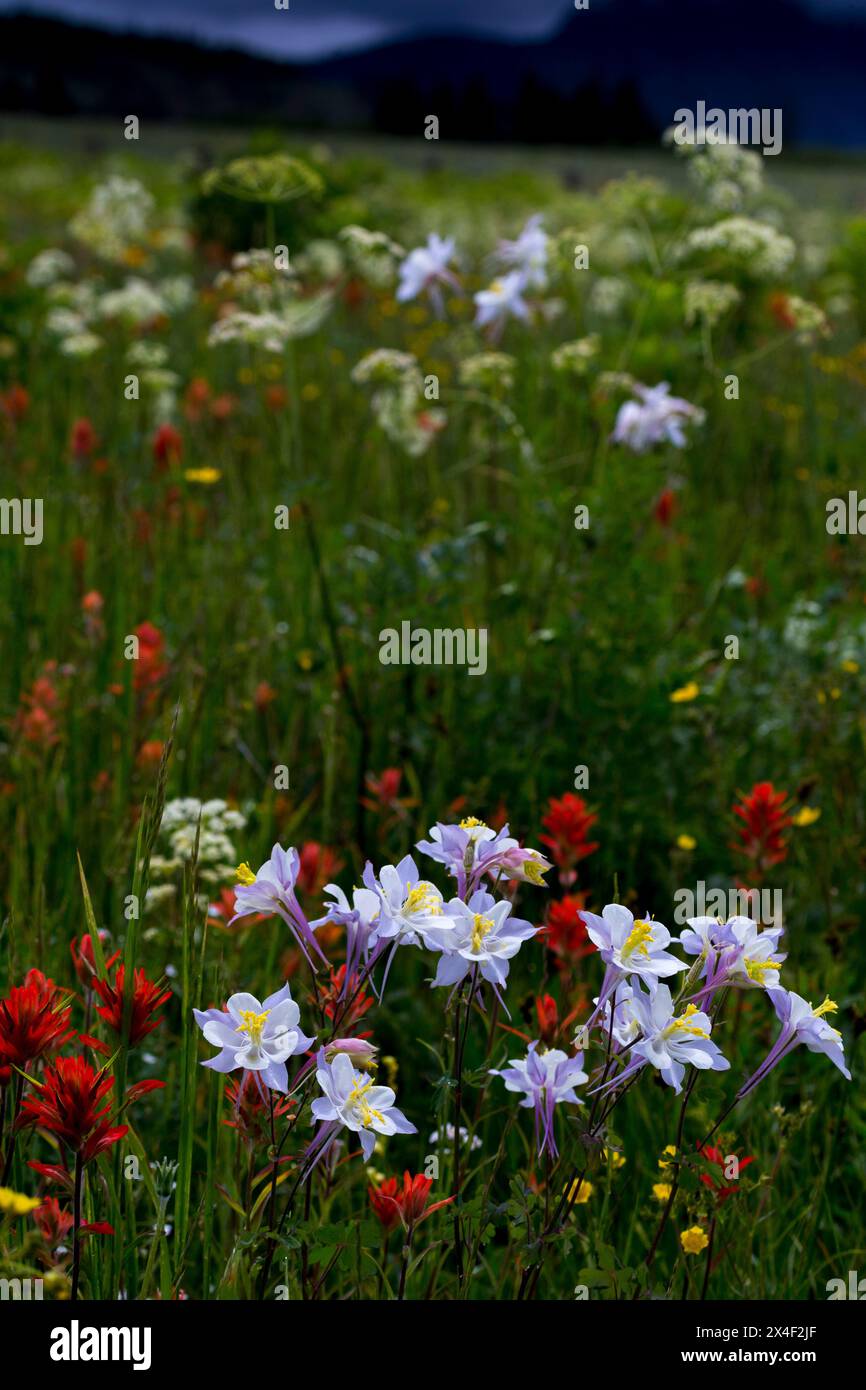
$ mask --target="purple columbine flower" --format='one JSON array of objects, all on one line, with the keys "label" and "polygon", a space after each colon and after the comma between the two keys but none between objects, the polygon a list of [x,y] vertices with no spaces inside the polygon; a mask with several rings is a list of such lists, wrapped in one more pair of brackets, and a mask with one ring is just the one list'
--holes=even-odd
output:
[{"label": "purple columbine flower", "polygon": [[674,1015],[671,992],[667,986],[658,982],[652,982],[646,994],[635,976],[631,981],[633,990],[629,1008],[640,1029],[641,1038],[630,1046],[630,1060],[624,1069],[598,1090],[605,1091],[618,1086],[645,1065],[650,1064],[660,1072],[663,1080],[680,1094],[686,1065],[692,1065],[701,1070],[727,1070],[731,1065],[710,1037],[712,1024],[708,1015],[699,1011],[694,1004],[689,1004],[679,1018]]},{"label": "purple columbine flower", "polygon": [[366,887],[355,888],[351,905],[343,889],[335,884],[328,884],[324,891],[332,897],[332,903],[325,902],[326,911],[323,916],[310,923],[311,930],[332,922],[342,926],[346,929],[346,965],[342,995],[347,993],[352,982],[371,957],[375,957],[378,929],[380,924],[382,904],[378,892]]},{"label": "purple columbine flower", "polygon": [[244,916],[256,913],[280,915],[289,927],[309,964],[315,969],[307,948],[311,947],[323,962],[327,961],[297,900],[295,888],[300,865],[298,852],[292,847],[285,850],[275,843],[269,860],[254,874],[246,863],[242,863],[237,870],[238,882],[235,892],[235,913],[229,925]]},{"label": "purple columbine flower", "polygon": [[687,954],[699,957],[701,977],[706,984],[691,997],[706,1007],[721,986],[730,986],[742,989],[773,989],[779,986],[779,972],[786,955],[778,952],[779,940],[784,930],[781,926],[762,930],[749,916],[735,916],[723,923],[714,918],[704,917],[689,919],[689,928],[681,933],[680,942]]},{"label": "purple columbine flower", "polygon": [[580,913],[591,941],[598,949],[606,968],[596,1007],[587,1025],[592,1027],[603,1010],[612,991],[620,980],[627,976],[634,976],[651,984],[688,968],[665,949],[671,942],[670,933],[662,923],[652,919],[635,919],[629,910],[618,904],[607,904],[600,916],[584,909]]},{"label": "purple columbine flower", "polygon": [[578,1105],[583,1103],[574,1091],[574,1086],[585,1084],[588,1078],[582,1067],[583,1053],[570,1057],[561,1050],[555,1049],[538,1053],[538,1040],[530,1044],[525,1059],[511,1060],[509,1068],[503,1070],[491,1069],[490,1074],[501,1076],[508,1091],[525,1095],[520,1104],[522,1108],[534,1108],[536,1136],[539,1157],[547,1150],[553,1159],[558,1155],[554,1132],[554,1109],[557,1104],[566,1103]]},{"label": "purple columbine flower", "polygon": [[446,905],[444,918],[427,930],[428,945],[442,952],[433,986],[457,986],[474,967],[497,992],[507,979],[510,959],[517,954],[523,942],[536,935],[538,928],[529,922],[511,917],[512,904],[506,900],[496,901],[491,894],[479,888],[467,902],[455,898]]},{"label": "purple columbine flower", "polygon": [[226,1009],[193,1010],[196,1021],[207,1041],[221,1049],[218,1055],[202,1062],[203,1066],[225,1074],[240,1067],[253,1074],[265,1086],[282,1093],[288,1091],[287,1058],[308,1051],[316,1039],[304,1036],[298,1027],[300,1013],[287,984],[261,1002],[249,993],[239,992],[229,998]]},{"label": "purple columbine flower", "polygon": [[395,1093],[390,1087],[376,1085],[371,1077],[356,1069],[346,1052],[340,1052],[329,1064],[324,1047],[316,1056],[316,1078],[323,1094],[312,1103],[313,1118],[323,1122],[307,1153],[306,1159],[310,1166],[321,1158],[343,1127],[358,1134],[365,1161],[369,1161],[378,1135],[390,1136],[396,1133],[413,1134],[418,1131],[394,1105]]},{"label": "purple columbine flower", "polygon": [[825,1053],[847,1079],[851,1081],[851,1075],[845,1064],[844,1045],[841,1033],[828,1023],[826,1015],[837,1012],[838,1005],[827,997],[817,1009],[797,994],[780,988],[767,991],[782,1025],[778,1037],[764,1061],[738,1092],[738,1099],[743,1097],[763,1080],[769,1073],[789,1052],[802,1043],[811,1051]]},{"label": "purple columbine flower", "polygon": [[469,817],[457,824],[437,823],[430,831],[430,840],[418,842],[418,849],[446,867],[457,880],[458,894],[465,898],[477,888],[484,875],[529,882],[544,887],[543,875],[552,865],[538,850],[524,848],[510,835],[507,823],[497,832],[474,817]]}]

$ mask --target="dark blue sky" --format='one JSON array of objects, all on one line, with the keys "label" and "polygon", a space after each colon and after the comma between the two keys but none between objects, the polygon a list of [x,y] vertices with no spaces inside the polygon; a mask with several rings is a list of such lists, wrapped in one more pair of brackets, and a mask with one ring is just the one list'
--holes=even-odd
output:
[{"label": "dark blue sky", "polygon": [[[0,0],[0,12],[25,10],[116,27],[166,33],[240,46],[276,57],[309,58],[360,47],[385,39],[427,32],[476,32],[514,38],[540,38],[555,29],[574,8],[572,0],[290,0],[290,11],[277,11],[272,0],[34,0]],[[811,11],[866,14],[866,0],[800,0]],[[616,0],[590,0],[590,6],[608,4]]]}]

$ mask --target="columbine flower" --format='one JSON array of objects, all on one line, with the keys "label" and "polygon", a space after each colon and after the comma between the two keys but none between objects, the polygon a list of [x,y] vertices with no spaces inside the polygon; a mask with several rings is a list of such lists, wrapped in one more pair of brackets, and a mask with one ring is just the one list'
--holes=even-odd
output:
[{"label": "columbine flower", "polygon": [[527,287],[527,281],[523,271],[517,270],[493,281],[487,289],[477,292],[474,297],[477,310],[475,322],[476,326],[489,328],[493,337],[497,337],[501,332],[508,317],[513,316],[524,321],[528,319],[530,314],[529,306],[524,297],[524,291]]},{"label": "columbine flower", "polygon": [[543,227],[543,218],[541,214],[535,214],[528,219],[516,240],[500,240],[497,253],[499,260],[506,265],[515,267],[522,273],[526,287],[543,288],[547,285],[547,275],[546,271],[549,247],[549,238]]},{"label": "columbine flower", "polygon": [[554,1133],[554,1109],[557,1104],[566,1103],[578,1105],[583,1103],[575,1093],[574,1087],[585,1083],[589,1078],[582,1068],[583,1054],[578,1052],[573,1058],[558,1049],[537,1053],[538,1041],[534,1041],[529,1046],[525,1059],[512,1060],[509,1067],[504,1070],[491,1069],[490,1074],[501,1076],[508,1091],[524,1094],[520,1104],[522,1108],[534,1108],[536,1137],[539,1157],[547,1150],[554,1159],[558,1153]]},{"label": "columbine flower", "polygon": [[401,1189],[396,1178],[385,1179],[376,1187],[368,1187],[369,1201],[380,1223],[386,1231],[390,1231],[400,1220],[408,1230],[413,1228],[435,1212],[454,1201],[453,1195],[427,1206],[433,1179],[422,1175],[412,1176],[405,1170]]},{"label": "columbine flower", "polygon": [[455,243],[453,238],[443,238],[432,232],[425,246],[416,248],[408,254],[399,267],[400,282],[395,297],[401,303],[415,298],[425,290],[439,313],[442,309],[441,283],[459,289],[458,277],[447,268],[455,253]]},{"label": "columbine flower", "polygon": [[845,1065],[844,1045],[841,1033],[829,1024],[826,1016],[837,1011],[838,1005],[827,997],[819,1007],[815,1008],[798,994],[780,988],[767,991],[782,1025],[779,1035],[762,1064],[738,1092],[738,1099],[743,1097],[765,1078],[782,1059],[799,1044],[804,1043],[811,1052],[824,1052],[849,1081],[852,1075]]},{"label": "columbine flower", "polygon": [[254,913],[277,914],[287,923],[305,957],[313,965],[307,947],[311,947],[324,962],[325,957],[297,900],[295,887],[300,867],[299,855],[293,847],[283,850],[278,843],[273,846],[270,859],[254,874],[246,863],[242,863],[237,870],[236,911],[231,924],[239,918]]},{"label": "columbine flower", "polygon": [[627,974],[648,981],[654,981],[686,969],[685,965],[667,952],[666,948],[671,940],[670,933],[662,923],[652,920],[635,919],[629,910],[619,904],[609,904],[604,907],[601,917],[584,909],[582,915],[589,936],[598,949],[607,968],[592,1022],[604,1006],[617,981]]},{"label": "columbine flower", "polygon": [[704,412],[683,399],[669,396],[669,383],[663,382],[651,388],[635,382],[634,389],[641,400],[625,402],[619,409],[612,437],[613,442],[625,444],[635,452],[642,453],[654,445],[663,442],[669,442],[677,448],[684,448],[687,442],[683,427],[689,419],[699,424],[704,420]]},{"label": "columbine flower", "polygon": [[699,917],[688,919],[688,928],[681,933],[680,942],[687,954],[699,957],[703,963],[700,974],[706,982],[706,988],[700,991],[701,998],[713,992],[723,984],[744,988],[777,988],[779,981],[779,970],[786,956],[778,953],[778,944],[784,929],[780,927],[761,930],[751,918],[737,915],[724,923],[713,917]]},{"label": "columbine flower", "polygon": [[378,1047],[366,1039],[360,1038],[338,1038],[326,1044],[324,1049],[326,1060],[331,1063],[336,1056],[342,1053],[350,1057],[355,1067],[362,1070],[372,1071],[376,1069],[377,1063]]},{"label": "columbine flower", "polygon": [[675,1017],[669,988],[659,982],[652,993],[644,993],[636,979],[630,1008],[638,1022],[642,1037],[630,1047],[630,1060],[625,1069],[610,1081],[605,1089],[618,1085],[647,1063],[659,1070],[663,1080],[679,1094],[687,1063],[699,1069],[728,1070],[730,1065],[710,1036],[712,1024],[709,1017],[690,1004],[681,1016]]},{"label": "columbine flower", "polygon": [[333,1141],[341,1127],[358,1134],[365,1161],[369,1160],[376,1142],[376,1134],[390,1136],[395,1133],[416,1134],[416,1129],[394,1105],[395,1093],[390,1087],[375,1085],[372,1079],[356,1069],[345,1052],[337,1055],[332,1063],[327,1062],[324,1047],[317,1055],[316,1079],[324,1095],[312,1102],[313,1118],[323,1122],[307,1156],[320,1158]]},{"label": "columbine flower", "polygon": [[495,901],[491,894],[479,889],[470,898],[468,904],[456,898],[449,902],[445,910],[446,919],[441,926],[433,926],[428,931],[428,943],[442,952],[433,986],[455,986],[474,968],[496,989],[506,983],[509,967],[508,962],[519,950],[523,942],[536,935],[538,928],[528,922],[511,918],[512,904],[506,900]]},{"label": "columbine flower", "polygon": [[522,848],[510,834],[507,823],[497,832],[476,818],[468,817],[457,824],[437,823],[430,831],[430,840],[418,842],[418,849],[446,867],[456,879],[460,895],[465,896],[476,888],[484,875],[529,882],[538,886],[544,886],[543,874],[552,866],[538,850]]},{"label": "columbine flower", "polygon": [[298,1028],[299,1008],[292,998],[289,985],[285,985],[261,1003],[253,995],[243,992],[232,995],[224,1011],[212,1008],[205,1011],[193,1010],[196,1021],[207,1041],[221,1049],[217,1056],[203,1061],[203,1066],[225,1073],[240,1067],[258,1074],[262,1083],[272,1089],[285,1093],[288,1088],[286,1061],[289,1057],[303,1053],[312,1046],[314,1039],[306,1037]]},{"label": "columbine flower", "polygon": [[394,940],[398,944],[417,945],[426,944],[427,931],[443,916],[444,899],[439,889],[429,881],[422,879],[413,858],[407,854],[396,866],[384,865],[376,878],[369,862],[365,867],[363,878],[368,889],[377,897],[380,907],[378,923],[371,931],[371,942]]},{"label": "columbine flower", "polygon": [[344,988],[348,990],[349,980],[355,977],[361,965],[368,960],[376,937],[376,925],[380,919],[382,911],[382,902],[379,893],[370,888],[355,888],[351,905],[343,890],[336,884],[328,883],[324,892],[331,895],[332,902],[325,901],[326,913],[310,924],[312,931],[328,923],[337,923],[346,929],[346,966],[344,978]]}]

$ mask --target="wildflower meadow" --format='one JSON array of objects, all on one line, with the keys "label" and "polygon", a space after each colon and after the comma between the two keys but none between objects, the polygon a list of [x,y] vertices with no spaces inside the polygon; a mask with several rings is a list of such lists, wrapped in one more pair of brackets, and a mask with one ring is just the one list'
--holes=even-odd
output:
[{"label": "wildflower meadow", "polygon": [[7,131],[0,145],[0,960],[0,1275],[55,1301],[672,1301],[840,1299],[866,1269],[863,1066],[866,581],[862,446],[866,379],[866,226],[862,197],[842,175],[733,142],[674,139],[572,185],[552,158],[426,159],[371,142],[290,140],[278,132],[158,133],[130,117],[104,124],[91,148],[44,128]]}]

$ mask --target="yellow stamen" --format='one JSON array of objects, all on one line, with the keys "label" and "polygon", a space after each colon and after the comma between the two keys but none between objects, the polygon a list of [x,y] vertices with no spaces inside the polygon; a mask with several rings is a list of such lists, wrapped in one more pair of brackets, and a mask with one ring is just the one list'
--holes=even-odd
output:
[{"label": "yellow stamen", "polygon": [[648,944],[652,937],[652,925],[636,919],[634,925],[622,948],[622,955],[625,959],[634,953],[647,957],[649,953]]},{"label": "yellow stamen", "polygon": [[824,1002],[817,1008],[813,1010],[813,1014],[816,1018],[824,1016],[838,1011],[838,1005],[826,995]]},{"label": "yellow stamen", "polygon": [[466,830],[478,827],[482,827],[484,823],[474,816],[470,816],[461,820],[459,823],[459,828]]},{"label": "yellow stamen", "polygon": [[771,971],[778,971],[780,965],[771,961],[762,961],[754,959],[746,959],[744,963],[747,975],[759,984],[764,984],[764,976]]},{"label": "yellow stamen", "polygon": [[698,1012],[697,1007],[690,1003],[681,1017],[673,1021],[665,1030],[665,1035],[682,1034],[709,1039],[709,1033],[698,1027],[688,1023],[688,1019]]},{"label": "yellow stamen", "polygon": [[367,1093],[374,1084],[372,1079],[359,1085],[354,1086],[348,1097],[348,1103],[357,1105],[360,1115],[361,1123],[365,1126],[369,1126],[374,1119],[383,1120],[382,1113],[370,1105],[365,1098]]},{"label": "yellow stamen", "polygon": [[471,940],[471,948],[472,952],[477,954],[481,951],[483,941],[493,929],[494,925],[493,920],[480,914],[476,913],[473,918],[473,926]]},{"label": "yellow stamen", "polygon": [[409,890],[403,906],[403,911],[409,914],[422,911],[428,912],[432,915],[442,915],[442,909],[434,892],[428,884],[419,884]]},{"label": "yellow stamen", "polygon": [[256,1047],[260,1047],[262,1039],[263,1030],[270,1010],[266,1010],[259,1014],[251,1010],[240,1011],[241,1022],[235,1031],[246,1033],[251,1043]]},{"label": "yellow stamen", "polygon": [[256,881],[256,876],[246,862],[242,862],[236,870],[237,883],[244,886],[248,886],[252,884]]},{"label": "yellow stamen", "polygon": [[523,869],[526,879],[532,883],[539,886],[546,886],[543,875],[545,871],[543,871],[537,861],[533,859],[529,859],[524,862]]}]

